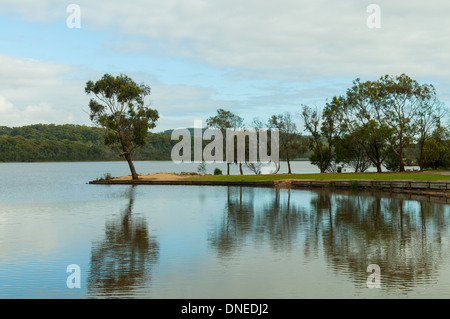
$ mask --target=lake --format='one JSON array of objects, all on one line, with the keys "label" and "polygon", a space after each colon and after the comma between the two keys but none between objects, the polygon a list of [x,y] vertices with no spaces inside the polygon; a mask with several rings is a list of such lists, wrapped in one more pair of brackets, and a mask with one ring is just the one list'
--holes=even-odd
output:
[{"label": "lake", "polygon": [[[111,172],[112,176],[129,175],[126,162],[95,162],[91,163],[0,163],[0,298],[297,298],[450,298],[450,207],[446,204],[408,200],[400,197],[392,198],[380,193],[356,193],[243,187],[91,185],[89,181]],[[135,162],[138,173],[196,171],[197,164],[176,165],[170,162]],[[68,288],[68,265],[78,265],[80,288]],[[293,162],[294,173],[312,173],[318,170],[307,162]],[[208,165],[209,173],[220,165]],[[373,280],[372,268],[380,275]],[[239,169],[233,165],[233,173]]]}]

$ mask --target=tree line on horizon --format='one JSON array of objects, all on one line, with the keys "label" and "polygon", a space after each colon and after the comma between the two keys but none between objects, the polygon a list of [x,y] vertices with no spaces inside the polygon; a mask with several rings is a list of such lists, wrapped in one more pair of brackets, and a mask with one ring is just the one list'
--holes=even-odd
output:
[{"label": "tree line on horizon", "polygon": [[[81,161],[111,161],[124,160],[120,155],[104,143],[106,131],[104,128],[67,124],[62,125],[48,124],[35,124],[19,127],[11,127],[0,126],[0,162],[8,162]],[[162,133],[149,133],[146,139],[146,145],[135,152],[135,160],[170,160],[171,150],[175,142],[170,140],[170,135]]]},{"label": "tree line on horizon", "polygon": [[[253,119],[250,124],[245,124],[243,118],[222,108],[217,109],[217,113],[206,120],[207,127],[219,129],[224,133],[227,128],[244,129],[278,129],[280,158],[288,162],[288,174],[292,173],[290,162],[301,157],[306,157],[323,172],[339,172],[344,167],[350,167],[356,172],[363,172],[373,165],[379,173],[385,168],[390,171],[404,171],[406,165],[417,164],[421,170],[428,168],[450,168],[450,139],[449,124],[445,125],[448,109],[437,99],[435,88],[428,84],[420,84],[406,75],[396,76],[385,75],[378,80],[362,82],[359,78],[353,81],[353,86],[340,96],[335,96],[321,108],[301,105],[297,114],[286,112],[272,115],[267,120]],[[97,127],[70,125],[39,124],[12,128],[0,126],[0,162],[49,161],[98,161],[127,159],[133,178],[137,177],[131,157],[135,160],[170,160],[172,147],[179,142],[171,140],[170,131],[162,133],[150,133],[159,117],[157,110],[146,107],[144,100],[150,93],[150,87],[136,83],[125,75],[113,76],[105,74],[99,81],[87,81],[85,92],[96,97],[89,101],[90,117]],[[235,164],[239,165],[241,174],[245,165],[258,175],[260,170],[257,163],[238,163],[235,159]],[[302,124],[307,135],[302,135],[297,126],[298,121]],[[227,164],[227,175],[230,170]]]}]

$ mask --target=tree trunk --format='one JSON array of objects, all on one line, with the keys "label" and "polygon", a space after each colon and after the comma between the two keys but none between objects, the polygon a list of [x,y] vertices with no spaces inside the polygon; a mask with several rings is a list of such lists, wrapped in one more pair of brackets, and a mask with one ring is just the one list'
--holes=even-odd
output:
[{"label": "tree trunk", "polygon": [[242,163],[239,163],[240,173],[240,175],[243,175],[243,170]]},{"label": "tree trunk", "polygon": [[405,165],[403,159],[403,151],[401,151],[400,154],[399,158],[400,172],[404,172],[405,170]]},{"label": "tree trunk", "polygon": [[227,175],[230,175],[230,163],[227,163]]},{"label": "tree trunk", "polygon": [[377,162],[379,163],[376,163],[377,172],[380,173],[382,173],[382,168],[381,163]]},{"label": "tree trunk", "polygon": [[422,139],[419,143],[419,155],[418,162],[420,170],[421,171],[423,171],[423,155],[424,143]]},{"label": "tree trunk", "polygon": [[124,156],[127,161],[131,172],[132,178],[133,180],[137,180],[138,179],[138,175],[137,174],[133,163],[131,159],[131,154],[129,153],[124,153]]},{"label": "tree trunk", "polygon": [[291,168],[289,159],[287,159],[288,169],[288,174],[293,174],[291,172]]}]

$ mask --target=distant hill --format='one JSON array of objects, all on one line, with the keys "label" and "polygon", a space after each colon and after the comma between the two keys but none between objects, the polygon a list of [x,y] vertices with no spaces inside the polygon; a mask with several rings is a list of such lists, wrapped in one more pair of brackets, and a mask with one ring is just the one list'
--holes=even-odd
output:
[{"label": "distant hill", "polygon": [[[49,124],[36,124],[19,127],[12,127],[0,126],[0,162],[32,162],[63,161],[105,161],[124,160],[116,151],[104,145],[104,141],[105,129],[102,128],[68,124],[61,125]],[[173,146],[179,141],[171,141],[171,135],[174,130],[167,130],[161,133],[148,133],[147,142],[145,146],[136,150],[133,154],[133,160],[171,160],[171,153]],[[194,136],[194,128],[188,128],[193,139]],[[211,141],[203,141],[204,146]],[[303,158],[307,157],[307,153]]]},{"label": "distant hill", "polygon": [[[121,160],[122,158],[114,151],[104,145],[104,138],[105,130],[101,128],[67,124],[63,125],[47,124],[38,124],[26,126],[9,128],[11,127],[0,126],[0,162],[27,162],[50,161],[98,161]],[[133,157],[134,160],[171,160],[171,150],[177,141],[170,141],[170,135],[162,133],[149,133],[145,147],[136,150]]]},{"label": "distant hill", "polygon": [[[163,132],[161,133],[164,134],[171,135],[174,130],[175,129],[169,129],[171,130],[166,130]],[[192,137],[193,135],[194,137],[194,128],[187,128],[187,131],[188,129]],[[205,128],[203,128],[202,131],[202,133],[207,129]]]}]

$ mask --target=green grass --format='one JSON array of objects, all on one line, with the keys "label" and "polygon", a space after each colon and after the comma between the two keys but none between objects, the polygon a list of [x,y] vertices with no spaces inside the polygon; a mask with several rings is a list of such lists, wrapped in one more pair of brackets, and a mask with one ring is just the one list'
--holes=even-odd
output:
[{"label": "green grass", "polygon": [[194,177],[190,178],[190,180],[212,180],[223,181],[268,181],[288,179],[317,180],[414,180],[427,181],[446,180],[450,180],[450,175],[436,174],[424,172],[405,172],[403,173],[335,173],[313,174],[295,174],[257,175],[233,175]]}]

